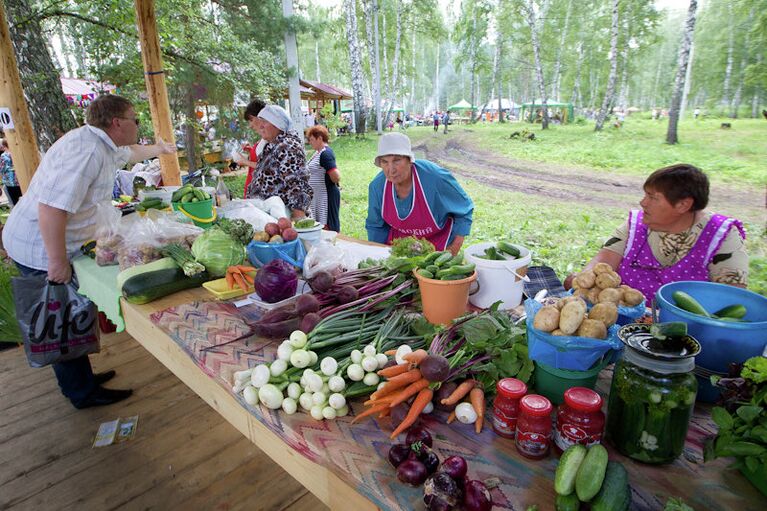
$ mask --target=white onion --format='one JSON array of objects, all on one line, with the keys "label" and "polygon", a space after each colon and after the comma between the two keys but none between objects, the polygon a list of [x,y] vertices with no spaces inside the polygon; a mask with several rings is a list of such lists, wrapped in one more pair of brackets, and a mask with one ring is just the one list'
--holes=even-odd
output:
[{"label": "white onion", "polygon": [[296,349],[290,356],[290,363],[295,367],[300,368],[304,368],[311,365],[311,358],[308,352],[302,349]]},{"label": "white onion", "polygon": [[323,420],[324,418],[322,411],[324,406],[320,405],[316,405],[311,407],[310,414],[315,420]]},{"label": "white onion", "polygon": [[369,357],[375,357],[376,353],[377,353],[376,349],[374,345],[371,344],[364,347],[363,351],[363,355]]},{"label": "white onion", "polygon": [[316,405],[324,405],[327,401],[327,395],[321,392],[315,392],[312,397],[313,404]]},{"label": "white onion", "polygon": [[378,367],[381,369],[385,367],[385,366],[388,362],[388,356],[383,353],[376,353],[375,357],[378,363]]},{"label": "white onion", "polygon": [[456,414],[456,418],[461,422],[465,424],[473,424],[478,418],[476,413],[471,404],[463,402],[457,405],[455,409]]},{"label": "white onion", "polygon": [[309,411],[314,406],[312,397],[312,393],[304,392],[299,397],[299,403],[304,410]]},{"label": "white onion", "polygon": [[346,383],[342,376],[335,375],[330,377],[327,383],[330,391],[335,392],[340,392],[344,390],[346,386]]},{"label": "white onion", "polygon": [[266,406],[271,409],[279,409],[282,405],[284,397],[282,393],[275,385],[267,384],[259,388],[258,396],[260,401]]},{"label": "white onion", "polygon": [[374,372],[370,372],[365,375],[363,379],[363,383],[366,385],[371,386],[377,385],[380,381],[380,377],[375,373]]},{"label": "white onion", "polygon": [[291,355],[294,350],[293,346],[288,341],[284,341],[284,342],[280,344],[277,350],[277,358],[282,360],[289,361]]},{"label": "white onion", "polygon": [[365,356],[361,363],[362,368],[367,372],[375,371],[378,367],[378,362],[375,356]]},{"label": "white onion", "polygon": [[294,414],[297,410],[297,405],[295,400],[291,397],[283,398],[282,404],[282,408],[284,412],[290,415]]},{"label": "white onion", "polygon": [[349,414],[349,409],[348,405],[345,405],[337,410],[336,411],[336,417],[343,417]]},{"label": "white onion", "polygon": [[335,358],[329,357],[324,357],[320,364],[320,368],[321,372],[327,376],[331,376],[335,374],[338,368],[338,364]]},{"label": "white onion", "polygon": [[302,348],[306,345],[307,341],[307,336],[303,331],[297,330],[292,332],[289,339],[290,344],[295,348]]},{"label": "white onion", "polygon": [[328,401],[329,406],[337,410],[344,406],[346,404],[346,400],[344,396],[339,393],[334,393],[329,396]]},{"label": "white onion", "polygon": [[287,369],[288,365],[287,361],[280,359],[278,359],[271,363],[270,370],[271,375],[275,377],[279,376],[284,373]]},{"label": "white onion", "polygon": [[322,415],[325,419],[332,420],[336,418],[337,414],[335,409],[329,406],[327,406],[322,409]]},{"label": "white onion", "polygon": [[359,364],[362,360],[363,356],[362,352],[356,349],[351,352],[350,357],[351,361],[355,364]]},{"label": "white onion", "polygon": [[347,369],[347,375],[351,381],[360,381],[364,378],[365,374],[364,370],[360,365],[356,364],[351,364]]},{"label": "white onion", "polygon": [[287,393],[289,397],[295,400],[299,398],[302,392],[302,390],[301,386],[297,383],[293,382],[288,385],[287,389]]},{"label": "white onion", "polygon": [[254,368],[251,374],[251,383],[254,387],[259,388],[265,385],[269,382],[271,375],[269,366],[264,364],[260,364]]},{"label": "white onion", "polygon": [[408,345],[404,344],[397,348],[395,355],[395,361],[400,364],[408,362],[402,358],[405,355],[412,352],[412,348]]},{"label": "white onion", "polygon": [[259,401],[258,394],[258,390],[251,385],[247,385],[243,391],[243,395],[245,400],[249,405],[253,406],[257,405]]}]

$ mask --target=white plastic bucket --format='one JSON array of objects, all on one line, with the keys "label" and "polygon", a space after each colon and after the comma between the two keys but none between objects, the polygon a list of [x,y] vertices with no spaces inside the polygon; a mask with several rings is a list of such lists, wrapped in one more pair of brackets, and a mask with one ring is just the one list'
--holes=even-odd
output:
[{"label": "white plastic bucket", "polygon": [[480,308],[487,308],[497,301],[502,301],[499,309],[508,309],[513,308],[521,304],[524,287],[524,282],[513,273],[515,272],[521,276],[526,275],[528,265],[531,261],[531,252],[526,248],[519,245],[513,245],[520,250],[520,258],[504,261],[489,260],[476,256],[484,254],[485,249],[495,245],[494,241],[474,244],[464,250],[465,259],[476,265],[479,287],[479,291],[469,297],[470,304]]},{"label": "white plastic bucket", "polygon": [[306,228],[296,228],[297,234],[298,232],[298,237],[302,242],[307,252],[308,252],[313,244],[321,240],[322,233],[323,229],[321,224],[317,223],[314,227]]}]

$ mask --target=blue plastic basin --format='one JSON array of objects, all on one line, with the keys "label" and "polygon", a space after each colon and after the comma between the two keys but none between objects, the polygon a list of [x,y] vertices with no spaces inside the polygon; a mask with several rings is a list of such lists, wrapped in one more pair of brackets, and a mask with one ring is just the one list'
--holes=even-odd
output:
[{"label": "blue plastic basin", "polygon": [[[699,281],[681,281],[664,285],[657,292],[655,298],[661,322],[682,321],[688,324],[688,333],[700,342],[702,348],[701,352],[696,358],[696,365],[706,370],[721,373],[727,373],[729,363],[741,363],[752,357],[762,355],[767,345],[767,298],[753,292],[740,288],[723,284]],[[746,307],[747,313],[743,322],[725,322],[691,313],[676,306],[672,296],[674,291],[682,291],[693,297],[708,311],[712,313],[728,305],[741,304]],[[719,394],[719,390],[711,386],[708,379],[699,377],[699,386],[698,399],[707,402],[715,401]]]}]

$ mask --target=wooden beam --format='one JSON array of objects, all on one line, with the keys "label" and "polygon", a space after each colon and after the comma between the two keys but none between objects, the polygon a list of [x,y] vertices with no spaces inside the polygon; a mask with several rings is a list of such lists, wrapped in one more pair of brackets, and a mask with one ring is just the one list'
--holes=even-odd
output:
[{"label": "wooden beam", "polygon": [[[156,24],[156,19],[153,0],[135,0],[136,15],[147,90],[155,137],[175,144],[175,138],[172,123],[159,40]],[[164,185],[181,185],[181,180],[179,162],[176,154],[166,154],[159,157]]]},{"label": "wooden beam", "polygon": [[8,128],[4,130],[12,156],[15,170],[22,192],[26,193],[29,184],[40,162],[40,155],[35,134],[25,99],[15,56],[3,3],[0,3],[0,108],[8,108],[14,125],[13,129]]}]

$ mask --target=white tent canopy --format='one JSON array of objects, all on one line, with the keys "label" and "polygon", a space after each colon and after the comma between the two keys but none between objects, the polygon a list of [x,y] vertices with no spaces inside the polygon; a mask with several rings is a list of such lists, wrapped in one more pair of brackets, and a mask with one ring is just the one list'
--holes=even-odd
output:
[{"label": "white tent canopy", "polygon": [[[521,107],[521,105],[516,103],[511,100],[507,98],[501,98],[501,110],[513,110]],[[491,100],[484,105],[483,109],[487,111],[496,111],[498,107],[498,98]]]}]

